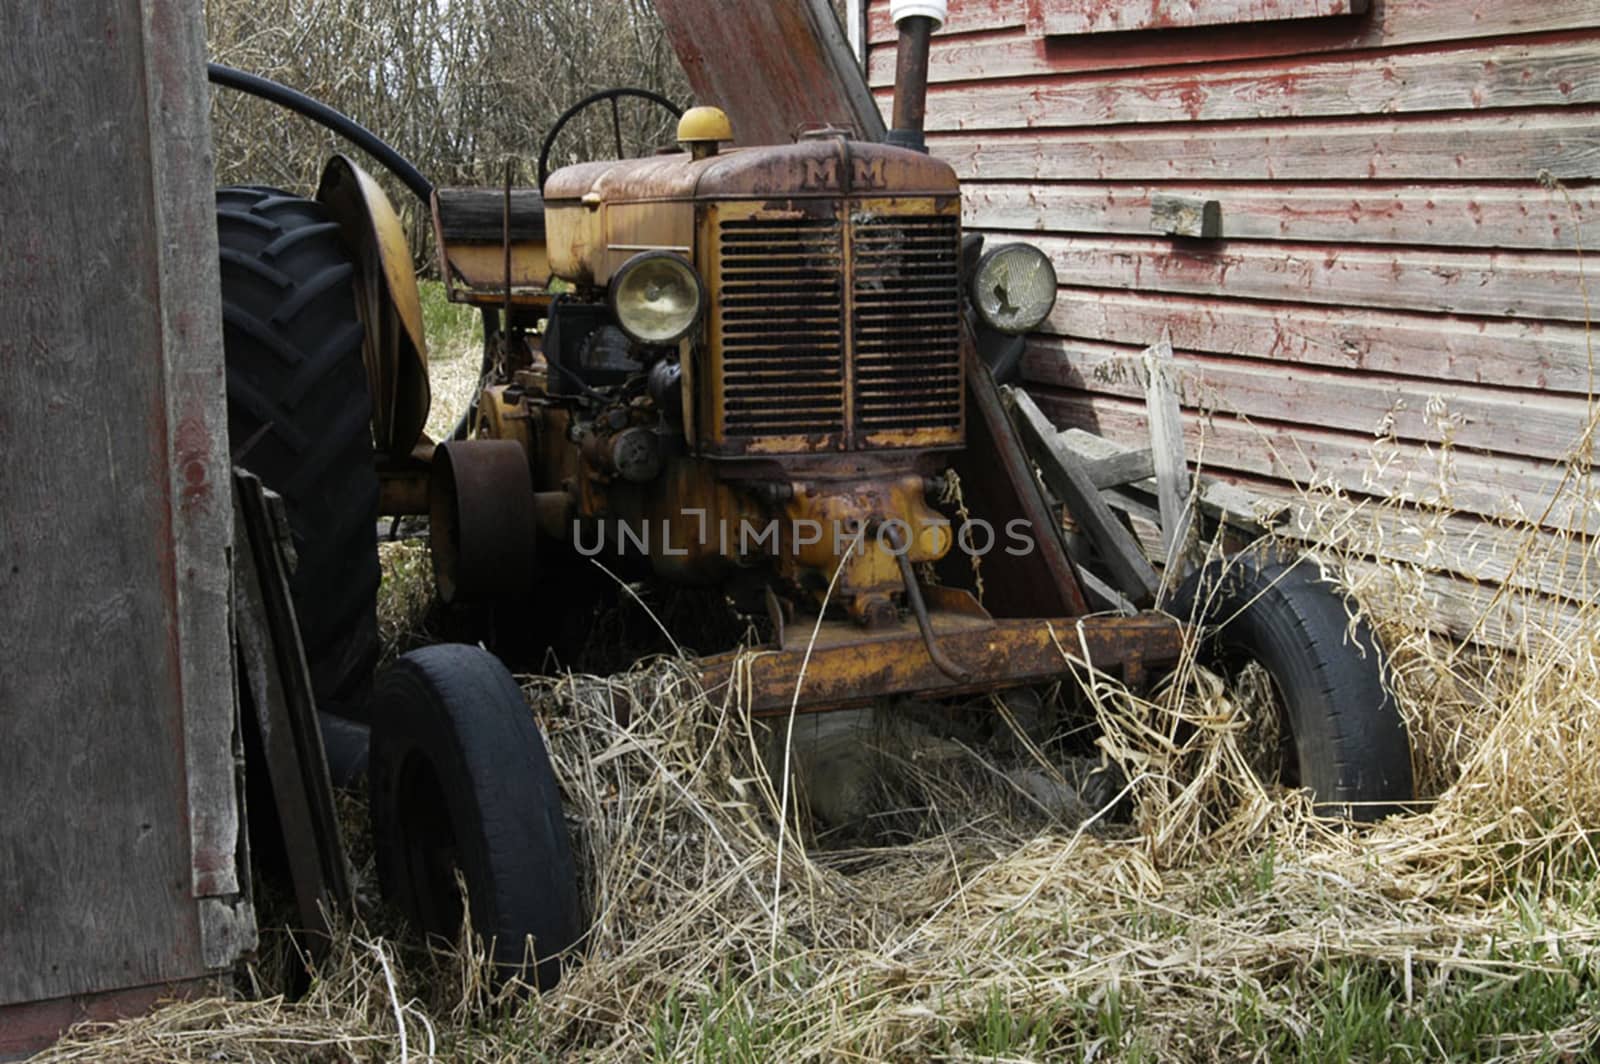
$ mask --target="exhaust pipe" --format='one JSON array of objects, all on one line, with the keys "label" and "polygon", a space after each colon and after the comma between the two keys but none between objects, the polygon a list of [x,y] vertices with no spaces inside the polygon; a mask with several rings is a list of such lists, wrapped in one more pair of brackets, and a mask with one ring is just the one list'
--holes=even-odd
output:
[{"label": "exhaust pipe", "polygon": [[930,40],[931,34],[942,25],[947,16],[947,0],[890,0],[891,16],[899,31],[892,127],[886,134],[885,143],[926,152],[924,133]]}]

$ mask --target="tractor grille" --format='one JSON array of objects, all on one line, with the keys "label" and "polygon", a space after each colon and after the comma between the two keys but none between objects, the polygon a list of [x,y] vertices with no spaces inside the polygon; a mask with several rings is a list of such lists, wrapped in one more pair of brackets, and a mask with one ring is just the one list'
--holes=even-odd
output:
[{"label": "tractor grille", "polygon": [[786,219],[726,218],[720,221],[714,342],[719,346],[722,366],[720,434],[728,450],[763,449],[752,441],[784,436],[784,449],[803,451],[959,443],[962,422],[962,386],[959,333],[958,222],[956,216],[899,215],[861,211],[851,215]]},{"label": "tractor grille", "polygon": [[958,230],[956,218],[932,216],[890,218],[862,216],[852,220],[852,332],[854,343],[854,417],[858,434],[892,431],[960,430],[962,409],[962,383],[959,350]]},{"label": "tractor grille", "polygon": [[727,436],[797,435],[843,437],[845,380],[840,223],[835,219],[762,220],[725,220],[720,227],[721,273],[719,291],[723,377],[722,428]]}]

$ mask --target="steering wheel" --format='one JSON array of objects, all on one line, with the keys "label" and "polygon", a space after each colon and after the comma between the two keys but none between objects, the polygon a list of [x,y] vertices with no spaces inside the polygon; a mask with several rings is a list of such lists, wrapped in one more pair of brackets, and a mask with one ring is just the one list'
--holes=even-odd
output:
[{"label": "steering wheel", "polygon": [[539,155],[537,173],[541,193],[549,174],[548,162],[557,138],[566,125],[574,118],[589,107],[605,102],[610,102],[616,153],[619,159],[623,157],[621,112],[618,101],[626,97],[638,98],[667,110],[676,119],[682,117],[683,109],[664,96],[650,90],[626,87],[619,87],[599,91],[584,97],[561,114],[544,137]]}]

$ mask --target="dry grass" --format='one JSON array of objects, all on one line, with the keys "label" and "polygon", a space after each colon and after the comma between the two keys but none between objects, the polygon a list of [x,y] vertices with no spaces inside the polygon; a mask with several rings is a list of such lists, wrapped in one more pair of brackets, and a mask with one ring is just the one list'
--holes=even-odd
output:
[{"label": "dry grass", "polygon": [[[1529,634],[1524,653],[1458,650],[1419,627],[1413,601],[1395,597],[1377,611],[1417,740],[1420,776],[1437,796],[1414,813],[1359,833],[1313,819],[1301,797],[1265,791],[1248,771],[1247,709],[1197,669],[1188,683],[1144,700],[1087,669],[1075,677],[1079,695],[1105,729],[1101,745],[1131,779],[1132,828],[1115,831],[1051,820],[1006,786],[999,773],[1018,756],[991,748],[961,760],[885,760],[892,793],[919,837],[895,844],[870,833],[846,845],[819,840],[802,818],[778,847],[775,788],[761,751],[770,738],[748,726],[731,691],[701,691],[680,662],[659,659],[612,678],[527,678],[525,688],[550,740],[579,850],[594,929],[561,987],[539,1000],[489,992],[470,956],[397,958],[391,945],[356,931],[343,937],[304,1000],[181,1004],[114,1027],[82,1027],[45,1059],[400,1059],[400,1029],[410,1058],[486,1060],[1058,1058],[1077,1055],[1116,1059],[1415,1058],[1550,1059],[1586,1051],[1600,1035],[1600,926],[1593,887],[1600,773],[1593,732],[1600,696],[1600,606],[1577,604],[1578,630]],[[1585,468],[1569,490],[1592,490]]]},{"label": "dry grass", "polygon": [[[259,963],[240,988],[260,999],[183,1002],[117,1025],[81,1025],[41,1060],[470,1060],[1377,1059],[1588,1060],[1600,1041],[1600,913],[1595,882],[1600,821],[1600,605],[1587,590],[1597,564],[1593,538],[1528,522],[1498,527],[1470,552],[1452,545],[1447,447],[1436,470],[1416,471],[1437,490],[1379,505],[1312,487],[1302,518],[1368,605],[1390,652],[1397,692],[1412,729],[1423,800],[1413,813],[1359,832],[1313,818],[1303,797],[1262,788],[1251,773],[1251,700],[1194,667],[1147,699],[1080,667],[1067,691],[1100,725],[1099,750],[1127,773],[1131,826],[1056,819],[1019,796],[1005,772],[1030,763],[1029,743],[963,744],[963,757],[909,758],[903,744],[884,744],[880,804],[863,832],[824,838],[802,815],[780,837],[769,733],[749,726],[732,691],[701,691],[681,661],[660,658],[608,679],[572,675],[524,679],[560,774],[594,927],[560,987],[542,998],[487,985],[481,947],[423,955],[359,925],[341,934],[299,1001],[279,997],[288,965]],[[1432,629],[1441,559],[1466,556],[1485,573],[1477,610],[1456,620],[1463,634],[1509,634],[1499,649],[1444,640]],[[424,559],[415,544],[390,547],[387,633],[397,639],[426,607]],[[1600,517],[1590,420],[1563,492],[1572,512]]]}]

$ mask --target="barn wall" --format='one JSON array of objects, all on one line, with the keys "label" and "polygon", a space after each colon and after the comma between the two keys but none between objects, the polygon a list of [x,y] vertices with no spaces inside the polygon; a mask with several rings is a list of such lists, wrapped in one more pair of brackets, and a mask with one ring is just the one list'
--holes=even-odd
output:
[{"label": "barn wall", "polygon": [[[1234,24],[1068,34],[1046,33],[1059,27],[1106,29],[1119,4],[1081,0],[950,0],[951,16],[932,44],[929,148],[952,162],[964,180],[968,229],[1035,240],[1053,257],[1063,288],[1044,333],[1033,341],[1024,370],[1039,401],[1057,420],[1137,444],[1145,434],[1140,390],[1122,361],[1169,330],[1183,366],[1191,448],[1213,469],[1269,490],[1317,473],[1356,493],[1417,489],[1416,477],[1434,465],[1426,449],[1448,433],[1457,445],[1455,505],[1486,517],[1539,512],[1562,478],[1558,466],[1585,426],[1592,377],[1578,247],[1581,216],[1591,251],[1600,243],[1600,44],[1600,0],[1389,0],[1327,5],[1318,0],[1230,0],[1174,6]],[[1170,237],[1151,229],[1151,197],[1161,192],[1219,200],[1224,238],[1208,242]],[[895,41],[886,0],[867,6],[868,79],[886,114],[890,105]],[[1390,427],[1400,440],[1398,464],[1373,474],[1373,433]],[[1255,7],[1298,7],[1294,21],[1244,21]],[[1557,508],[1550,521],[1600,525],[1600,516]],[[1365,14],[1324,15],[1319,8],[1366,7]]]},{"label": "barn wall", "polygon": [[230,965],[255,936],[239,860],[243,825],[237,800],[228,557],[232,533],[202,15],[200,0],[109,0],[94,5],[0,4],[0,230],[6,250],[0,257],[0,445],[0,920],[0,1054],[44,1039],[66,1021],[142,1004]]}]

